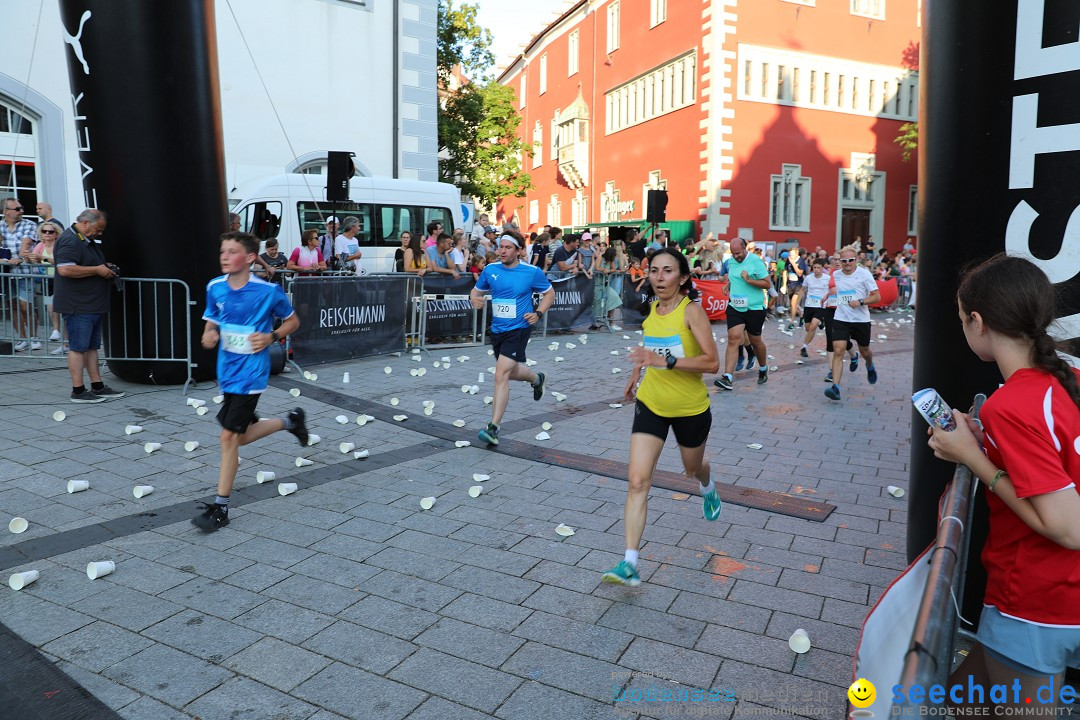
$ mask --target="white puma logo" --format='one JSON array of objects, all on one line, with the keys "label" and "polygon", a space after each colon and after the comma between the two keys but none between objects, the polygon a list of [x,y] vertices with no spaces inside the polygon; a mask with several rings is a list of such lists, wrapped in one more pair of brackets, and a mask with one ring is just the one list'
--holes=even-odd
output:
[{"label": "white puma logo", "polygon": [[73,36],[69,34],[65,28],[63,29],[65,42],[72,46],[74,52],[77,59],[82,65],[85,74],[89,75],[90,73],[88,64],[85,60],[81,43],[81,36],[86,22],[88,21],[92,14],[90,10],[86,10],[81,17],[77,34]]}]

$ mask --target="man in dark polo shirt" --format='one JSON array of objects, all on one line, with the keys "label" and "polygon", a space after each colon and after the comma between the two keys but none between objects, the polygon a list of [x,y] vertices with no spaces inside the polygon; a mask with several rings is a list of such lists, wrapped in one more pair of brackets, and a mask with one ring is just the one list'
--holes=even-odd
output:
[{"label": "man in dark polo shirt", "polygon": [[[95,240],[102,234],[106,226],[106,216],[102,210],[88,209],[80,213],[72,226],[64,231],[56,241],[54,255],[57,272],[55,279],[53,310],[63,316],[69,340],[68,364],[73,386],[71,401],[77,403],[95,403],[124,396],[123,392],[111,389],[102,382],[98,360],[103,320],[109,309],[109,295],[113,279],[117,274],[106,262],[102,251]],[[86,389],[83,379],[84,368],[91,380],[91,389]]]}]

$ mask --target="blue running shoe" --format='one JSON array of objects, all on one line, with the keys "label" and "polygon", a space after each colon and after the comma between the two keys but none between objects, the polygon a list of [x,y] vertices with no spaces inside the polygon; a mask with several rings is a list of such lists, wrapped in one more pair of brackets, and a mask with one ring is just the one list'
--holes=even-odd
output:
[{"label": "blue running shoe", "polygon": [[[735,371],[741,371],[745,366],[745,362],[744,356],[740,355],[736,364]],[[751,356],[751,363],[753,359],[753,356]]]},{"label": "blue running shoe", "polygon": [[755,355],[752,351],[748,353],[748,358],[746,368],[748,371],[753,369],[755,365],[756,359]]},{"label": "blue running shoe", "polygon": [[722,507],[722,502],[714,488],[703,496],[703,518],[709,521],[714,521],[718,519],[721,513]]},{"label": "blue running shoe", "polygon": [[825,396],[833,400],[841,400],[841,395],[839,385],[834,384],[829,388],[824,391]]},{"label": "blue running shoe", "polygon": [[850,361],[849,367],[849,371],[853,372],[857,370],[859,361],[859,354],[860,353],[856,352],[854,357]]},{"label": "blue running shoe", "polygon": [[640,585],[640,577],[635,567],[625,560],[623,560],[611,570],[604,573],[601,580],[605,583],[635,586]]},{"label": "blue running shoe", "polygon": [[867,374],[868,382],[872,385],[877,383],[878,375],[875,367],[871,365],[867,365]]},{"label": "blue running shoe", "polygon": [[833,372],[832,374],[831,368],[825,377],[824,381],[827,383],[832,384],[834,383]]},{"label": "blue running shoe", "polygon": [[487,444],[497,446],[499,443],[498,433],[499,429],[495,424],[489,422],[486,428],[478,432],[478,438]]}]

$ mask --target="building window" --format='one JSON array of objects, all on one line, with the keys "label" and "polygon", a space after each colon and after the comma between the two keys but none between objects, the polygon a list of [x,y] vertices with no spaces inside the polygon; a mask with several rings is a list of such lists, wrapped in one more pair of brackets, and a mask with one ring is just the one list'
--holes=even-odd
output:
[{"label": "building window", "polygon": [[696,104],[696,51],[691,51],[630,81],[607,92],[605,105],[608,109],[606,131],[610,134],[692,105]]},{"label": "building window", "polygon": [[744,64],[744,75],[743,82],[744,94],[748,96],[752,94],[752,61],[746,60]]},{"label": "building window", "polygon": [[786,100],[785,92],[786,68],[784,65],[779,65],[777,69],[777,85],[776,96],[777,100]]},{"label": "building window", "polygon": [[523,108],[525,106],[525,102],[527,89],[527,78],[525,73],[525,69],[523,69],[521,78],[520,87],[519,104],[519,108]]},{"label": "building window", "polygon": [[764,98],[768,97],[769,67],[769,63],[762,63],[761,68],[761,89],[760,96]]},{"label": "building window", "polygon": [[568,77],[577,73],[579,69],[579,39],[580,35],[579,30],[574,30],[568,37]]},{"label": "building window", "polygon": [[908,211],[907,236],[917,236],[918,232],[918,185],[911,185],[909,189],[909,206]]},{"label": "building window", "polygon": [[845,76],[840,74],[838,78],[837,99],[837,103],[839,107],[843,107],[845,99]]},{"label": "building window", "polygon": [[538,119],[534,125],[532,141],[532,168],[537,168],[541,166],[543,154],[543,138],[542,125]]},{"label": "building window", "polygon": [[667,14],[667,0],[650,0],[650,28],[654,27],[665,21]]},{"label": "building window", "polygon": [[559,145],[559,137],[558,126],[559,112],[557,110],[551,122],[550,129],[550,159],[554,161],[558,159]]},{"label": "building window", "polygon": [[601,195],[601,222],[613,222],[618,220],[617,208],[619,201],[619,192],[616,190],[614,181],[608,181],[605,185],[605,190]]},{"label": "building window", "polygon": [[860,82],[859,78],[852,77],[851,82],[851,107],[853,110],[858,108],[859,88]]},{"label": "building window", "polygon": [[584,225],[588,220],[588,206],[587,201],[581,189],[577,189],[576,194],[572,202],[572,225],[576,227]]},{"label": "building window", "polygon": [[792,69],[792,102],[799,103],[800,95],[800,68],[797,67]]},{"label": "building window", "polygon": [[810,74],[810,105],[816,104],[817,100],[817,71],[811,69]]},{"label": "building window", "polygon": [[780,175],[771,175],[770,212],[770,230],[797,231],[809,232],[810,201],[811,179],[801,176],[801,166],[784,164]]},{"label": "building window", "polygon": [[885,0],[850,0],[850,10],[851,14],[880,20],[885,20]]},{"label": "building window", "polygon": [[620,5],[619,0],[615,0],[608,5],[607,14],[607,33],[606,52],[610,53],[618,49],[620,45]]},{"label": "building window", "polygon": [[529,222],[530,226],[535,226],[539,221],[539,199],[530,200],[529,207]]},{"label": "building window", "polygon": [[540,57],[539,66],[539,94],[544,94],[547,89],[547,54],[545,54]]},{"label": "building window", "polygon": [[822,105],[828,106],[830,102],[830,73],[826,72],[823,75],[823,90]]},{"label": "building window", "polygon": [[649,171],[648,178],[648,182],[642,185],[642,208],[648,208],[648,194],[649,190],[667,190],[667,180],[661,178],[661,170]]},{"label": "building window", "polygon": [[554,226],[562,226],[561,215],[561,202],[557,194],[552,194],[547,207],[547,217],[546,224]]}]

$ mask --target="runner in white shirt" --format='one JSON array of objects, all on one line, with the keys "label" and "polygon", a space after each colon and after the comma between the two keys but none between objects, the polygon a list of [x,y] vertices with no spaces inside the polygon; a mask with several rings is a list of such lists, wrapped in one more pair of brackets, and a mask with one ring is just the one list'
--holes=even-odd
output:
[{"label": "runner in white shirt", "polygon": [[809,357],[808,346],[813,340],[817,330],[825,321],[825,308],[827,300],[832,293],[830,286],[830,277],[824,273],[824,260],[815,258],[812,265],[812,273],[804,277],[804,284],[805,296],[803,317],[806,330],[803,344],[800,353],[801,357]]},{"label": "runner in white shirt", "polygon": [[866,362],[868,383],[875,384],[877,380],[877,373],[873,363],[873,356],[869,347],[871,331],[870,315],[868,306],[880,301],[880,293],[871,272],[857,265],[857,252],[853,247],[841,249],[841,271],[833,275],[838,303],[833,324],[833,351],[832,364],[833,384],[823,392],[830,399],[839,400],[841,396],[840,389],[845,353],[849,339],[857,344]]},{"label": "runner in white shirt", "polygon": [[[837,305],[837,297],[834,289],[831,294],[826,298],[823,321],[826,338],[826,348],[831,354],[833,347],[833,322]],[[829,257],[829,264],[825,272],[830,278],[830,288],[836,288],[833,278],[840,268],[840,256],[835,253]],[[857,371],[859,356],[849,338],[846,344],[848,354],[850,358],[849,372]],[[823,380],[830,385],[834,382],[831,366]]]}]

